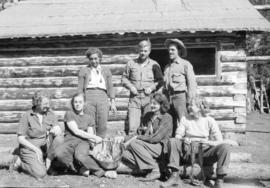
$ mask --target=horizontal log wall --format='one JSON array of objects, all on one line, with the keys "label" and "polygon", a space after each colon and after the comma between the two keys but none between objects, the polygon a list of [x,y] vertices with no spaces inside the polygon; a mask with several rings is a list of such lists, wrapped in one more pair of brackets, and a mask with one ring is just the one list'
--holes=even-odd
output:
[{"label": "horizontal log wall", "polygon": [[[113,74],[113,81],[116,91],[116,101],[118,112],[116,115],[110,114],[108,126],[110,134],[113,135],[124,130],[124,121],[127,115],[127,108],[129,91],[121,86],[121,75],[128,60],[132,58],[136,57],[136,51],[135,44],[144,37],[129,35],[125,37],[120,36],[111,40],[96,37],[85,39],[74,38],[67,40],[52,39],[48,40],[42,39],[38,41],[34,39],[30,39],[23,41],[16,39],[12,41],[3,41],[0,44],[0,59],[0,133],[6,133],[10,134],[15,133],[18,127],[18,121],[24,112],[31,107],[31,98],[34,92],[40,90],[48,90],[52,95],[52,107],[62,121],[65,110],[70,109],[70,98],[76,91],[78,81],[77,76],[79,68],[87,65],[87,59],[82,55],[89,44],[94,44],[102,49],[105,54],[103,58],[102,65],[110,69]],[[245,98],[246,94],[246,71],[245,54],[236,50],[232,51],[223,51],[219,48],[220,57],[219,61],[220,65],[221,78],[197,76],[198,90],[198,94],[205,97],[210,107],[210,113],[218,122],[223,131],[245,130],[246,104]],[[198,40],[198,36],[195,34],[184,38],[184,42],[189,46],[199,46],[216,45],[221,42],[230,44],[234,41],[241,41],[242,35],[236,34],[226,34],[221,36],[216,34],[206,34]],[[169,36],[161,34],[160,35],[152,36],[151,40],[154,48],[158,48],[163,47],[163,42]],[[171,34],[172,37],[177,37],[177,34]]]}]

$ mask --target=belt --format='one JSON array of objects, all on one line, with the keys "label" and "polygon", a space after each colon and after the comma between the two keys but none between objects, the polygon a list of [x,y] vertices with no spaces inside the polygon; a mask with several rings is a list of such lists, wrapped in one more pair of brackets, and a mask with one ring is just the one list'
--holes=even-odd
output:
[{"label": "belt", "polygon": [[94,87],[96,88],[88,88],[85,90],[98,90],[102,91],[107,92],[105,89]]},{"label": "belt", "polygon": [[142,90],[137,90],[138,93],[144,93],[144,89],[140,89]]},{"label": "belt", "polygon": [[187,92],[185,91],[171,91],[170,94],[171,95],[179,94]]}]

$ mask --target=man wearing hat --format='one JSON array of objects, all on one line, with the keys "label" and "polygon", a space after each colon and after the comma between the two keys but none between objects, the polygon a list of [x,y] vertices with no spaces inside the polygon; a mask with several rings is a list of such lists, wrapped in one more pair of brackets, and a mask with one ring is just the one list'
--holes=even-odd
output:
[{"label": "man wearing hat", "polygon": [[191,99],[195,97],[196,93],[196,85],[197,87],[196,80],[192,64],[183,58],[187,56],[187,51],[185,46],[181,40],[177,39],[167,39],[165,42],[165,46],[167,47],[169,54],[170,63],[165,67],[164,72],[164,78],[165,84],[164,91],[169,97],[171,101],[175,115],[176,115],[176,120],[179,121],[185,115],[186,111],[186,105]]},{"label": "man wearing hat", "polygon": [[137,58],[128,62],[125,71],[123,72],[122,81],[123,86],[127,88],[130,92],[130,97],[128,107],[128,131],[127,131],[129,135],[133,135],[137,130],[140,125],[142,115],[143,115],[150,111],[150,99],[151,95],[163,85],[163,77],[161,69],[157,62],[149,58],[149,55],[151,51],[151,44],[149,40],[143,40],[138,44],[138,48],[139,54]]}]

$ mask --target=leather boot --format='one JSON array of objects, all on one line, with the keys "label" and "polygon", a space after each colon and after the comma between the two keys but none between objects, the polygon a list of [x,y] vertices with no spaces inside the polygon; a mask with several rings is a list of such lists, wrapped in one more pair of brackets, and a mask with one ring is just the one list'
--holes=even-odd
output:
[{"label": "leather boot", "polygon": [[223,186],[224,180],[222,179],[218,179],[215,181],[214,188],[222,188]]},{"label": "leather boot", "polygon": [[161,183],[160,187],[163,188],[165,188],[178,185],[178,188],[180,188],[182,184],[182,181],[179,176],[179,172],[173,172],[170,177],[166,182]]}]

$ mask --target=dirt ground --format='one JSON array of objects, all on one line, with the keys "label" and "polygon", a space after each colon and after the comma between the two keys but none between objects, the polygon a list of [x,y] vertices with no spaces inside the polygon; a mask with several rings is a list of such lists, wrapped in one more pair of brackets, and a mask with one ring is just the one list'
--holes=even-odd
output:
[{"label": "dirt ground", "polygon": [[[231,165],[229,177],[225,181],[225,188],[255,188],[262,187],[264,182],[265,187],[270,187],[270,139],[270,133],[248,132],[244,135],[240,135],[238,140],[240,144],[240,147],[234,148],[234,152],[240,152],[251,153],[253,159],[248,163],[232,163]],[[44,179],[39,181],[22,173],[14,172],[10,172],[5,169],[0,169],[0,187],[73,187],[113,188],[115,187],[126,188],[132,187],[152,188],[159,187],[161,181],[157,181],[148,183],[139,181],[139,177],[134,177],[130,175],[118,175],[118,178],[114,180],[103,178],[98,178],[91,176],[86,178],[81,176],[73,175],[49,176],[45,177]],[[255,131],[266,131],[270,132],[270,114],[260,114],[255,112],[248,115],[247,124],[247,130]],[[193,186],[187,184],[183,187],[192,188]]]}]

